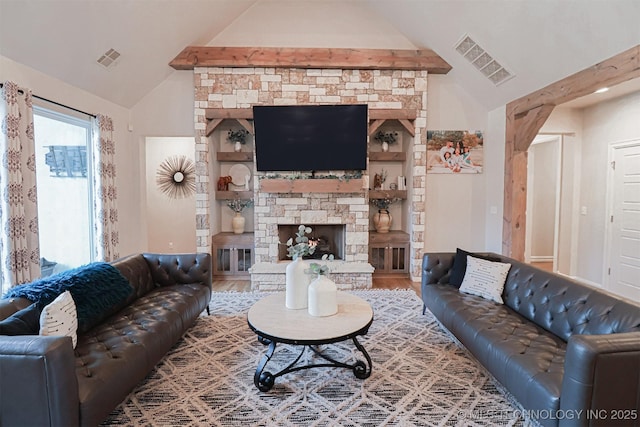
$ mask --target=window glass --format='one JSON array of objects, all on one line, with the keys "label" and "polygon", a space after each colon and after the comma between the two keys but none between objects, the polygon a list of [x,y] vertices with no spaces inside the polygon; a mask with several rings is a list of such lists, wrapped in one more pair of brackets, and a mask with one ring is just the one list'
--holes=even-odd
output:
[{"label": "window glass", "polygon": [[39,233],[42,277],[86,264],[93,261],[92,239],[91,190],[91,166],[89,161],[91,144],[91,121],[87,118],[80,118],[34,105],[34,129],[36,149],[36,167],[37,177]]}]

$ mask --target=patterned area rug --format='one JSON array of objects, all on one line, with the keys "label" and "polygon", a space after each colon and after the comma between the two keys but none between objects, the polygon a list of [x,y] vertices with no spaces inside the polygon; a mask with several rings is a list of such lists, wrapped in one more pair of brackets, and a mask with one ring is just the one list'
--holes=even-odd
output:
[{"label": "patterned area rug", "polygon": [[[430,313],[422,316],[422,303],[412,290],[352,291],[372,304],[374,311],[374,321],[367,335],[359,338],[373,360],[373,370],[369,379],[359,380],[347,369],[319,368],[297,371],[277,378],[274,387],[268,392],[259,392],[252,382],[255,369],[266,348],[247,325],[246,312],[265,293],[215,293],[210,304],[211,316],[204,314],[157,367],[108,418],[103,425],[154,426],[375,426],[526,426],[531,424],[521,416],[521,410],[480,365],[444,330]],[[350,341],[330,345],[328,350],[339,360],[364,359]],[[284,367],[300,353],[292,346],[280,345],[268,369],[274,373],[278,365]],[[308,350],[303,357],[318,357]]]}]

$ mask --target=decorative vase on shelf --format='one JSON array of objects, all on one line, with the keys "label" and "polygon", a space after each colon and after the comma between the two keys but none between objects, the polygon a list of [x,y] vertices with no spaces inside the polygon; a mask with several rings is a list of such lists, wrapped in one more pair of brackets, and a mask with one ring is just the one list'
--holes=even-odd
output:
[{"label": "decorative vase on shelf", "polygon": [[338,312],[337,295],[337,288],[335,283],[324,274],[320,274],[309,286],[308,295],[308,311],[311,316],[321,317],[334,315]]},{"label": "decorative vase on shelf", "polygon": [[308,301],[308,291],[310,280],[310,276],[307,274],[309,266],[307,262],[300,257],[296,257],[286,268],[285,273],[285,304],[287,309],[302,309],[307,307]]},{"label": "decorative vase on shelf", "polygon": [[234,151],[236,152],[240,152],[242,149],[242,145],[240,141],[236,141],[234,144]]},{"label": "decorative vase on shelf", "polygon": [[241,212],[236,212],[234,217],[232,217],[232,229],[234,234],[241,234],[244,232],[245,224],[245,219],[242,215]]},{"label": "decorative vase on shelf", "polygon": [[375,228],[378,233],[388,233],[392,222],[392,217],[388,210],[384,209],[379,209],[378,212],[373,215],[373,220]]},{"label": "decorative vase on shelf", "polygon": [[388,152],[389,148],[389,146],[388,142],[382,142],[382,151],[384,152]]}]

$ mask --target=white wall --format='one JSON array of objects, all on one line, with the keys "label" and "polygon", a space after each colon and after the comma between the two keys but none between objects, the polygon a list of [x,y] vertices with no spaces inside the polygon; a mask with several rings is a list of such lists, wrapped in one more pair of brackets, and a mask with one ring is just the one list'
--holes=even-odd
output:
[{"label": "white wall", "polygon": [[156,176],[159,165],[169,157],[176,156],[185,156],[193,161],[195,153],[195,137],[148,137],[145,144],[146,160],[146,183],[145,187],[146,199],[146,216],[148,243],[148,251],[153,252],[165,253],[169,252],[182,253],[192,253],[196,251],[195,200],[195,194],[182,199],[172,199],[160,191],[156,183]]},{"label": "white wall", "polygon": [[530,199],[532,203],[526,214],[531,214],[531,218],[527,218],[527,227],[531,226],[530,256],[532,261],[547,261],[553,258],[554,252],[554,246],[557,180],[559,145],[559,139],[533,144],[528,149],[528,168],[532,169],[533,181],[527,183],[527,191],[532,193]]},{"label": "white wall", "polygon": [[91,114],[103,114],[112,118],[114,125],[114,139],[116,146],[116,153],[115,158],[117,174],[116,180],[118,189],[118,211],[120,246],[120,256],[145,250],[145,246],[140,237],[143,221],[138,208],[140,198],[139,183],[139,158],[137,146],[131,144],[131,136],[128,130],[130,120],[129,110],[98,97],[4,57],[0,56],[0,81],[10,80],[25,88],[31,89],[33,94]]},{"label": "white wall", "polygon": [[485,166],[483,170],[485,187],[485,220],[484,227],[486,235],[484,245],[486,251],[502,253],[502,243],[504,200],[505,145],[506,141],[505,133],[506,129],[506,105],[489,112],[487,116],[487,131],[485,135]]},{"label": "white wall", "polygon": [[484,132],[484,165],[482,174],[430,174],[427,170],[426,187],[426,223],[425,252],[455,251],[457,247],[469,250],[485,250],[486,194],[487,178],[494,175],[494,162],[489,158],[499,144],[487,136],[488,120],[488,111],[459,86],[451,83],[451,79],[445,75],[429,75],[427,89],[427,129],[432,130],[480,130]]},{"label": "white wall", "polygon": [[580,110],[565,108],[556,108],[540,131],[544,133],[554,133],[571,132],[576,135],[564,137],[564,154],[563,179],[571,183],[563,186],[563,199],[561,207],[559,271],[599,285],[604,282],[604,259],[606,212],[606,188],[608,168],[608,148],[610,144],[640,137],[640,91],[632,94],[608,101]]}]

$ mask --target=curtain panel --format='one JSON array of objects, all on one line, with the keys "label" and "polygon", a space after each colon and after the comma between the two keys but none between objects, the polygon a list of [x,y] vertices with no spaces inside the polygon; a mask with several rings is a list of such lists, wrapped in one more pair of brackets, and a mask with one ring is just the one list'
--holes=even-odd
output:
[{"label": "curtain panel", "polygon": [[19,88],[14,82],[4,82],[0,90],[0,117],[1,121],[0,142],[0,152],[2,157],[0,167],[0,224],[2,231],[0,238],[0,261],[2,265],[2,290],[4,291],[13,286],[29,282],[40,277],[40,256],[39,245],[34,127],[31,90]]},{"label": "curtain panel", "polygon": [[119,243],[118,223],[117,194],[115,181],[116,177],[115,154],[115,144],[113,140],[113,122],[110,117],[98,114],[93,121],[93,172],[94,207],[93,211],[94,219],[96,244],[94,245],[96,252],[96,259],[107,262],[115,260],[119,257],[118,247]]}]

